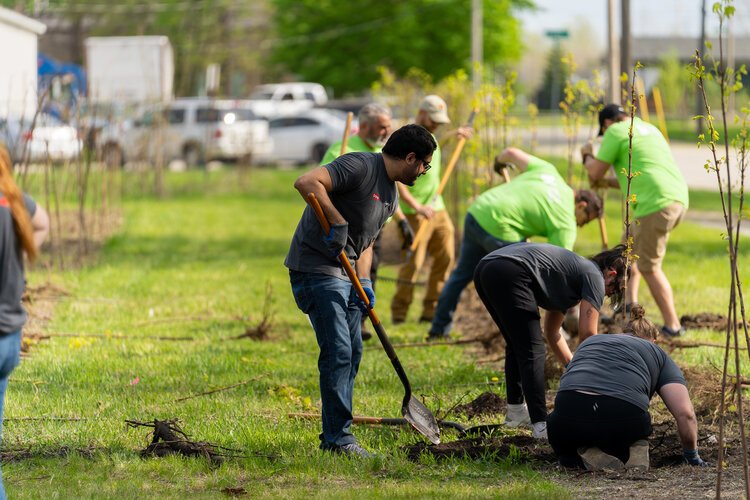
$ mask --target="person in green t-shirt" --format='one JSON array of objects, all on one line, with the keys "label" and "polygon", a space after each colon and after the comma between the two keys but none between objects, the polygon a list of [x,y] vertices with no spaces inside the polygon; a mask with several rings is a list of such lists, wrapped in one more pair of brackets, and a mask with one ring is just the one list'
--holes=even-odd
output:
[{"label": "person in green t-shirt", "polygon": [[[380,152],[392,130],[392,112],[387,106],[377,103],[368,103],[361,108],[358,113],[358,132],[348,138],[345,152],[341,151],[342,141],[337,141],[330,146],[321,160],[321,166],[329,164],[343,154],[355,152]],[[371,279],[374,291],[376,285],[381,249],[381,232],[374,243],[371,268]],[[399,228],[405,246],[411,244],[414,235],[403,213],[398,208],[395,215],[399,222]],[[369,340],[373,334],[365,329],[366,317],[362,317],[362,334],[363,340]]]},{"label": "person in green t-shirt", "polygon": [[[662,268],[670,232],[680,223],[689,204],[688,189],[684,178],[674,161],[669,145],[657,127],[634,117],[633,126],[631,172],[636,175],[631,180],[630,192],[635,197],[631,205],[635,222],[630,228],[633,239],[633,253],[639,258],[633,265],[626,300],[628,304],[636,303],[641,274],[645,280],[663,317],[664,325],[661,330],[664,335],[670,337],[679,336],[684,332],[675,309],[672,288]],[[599,112],[601,145],[595,157],[591,143],[581,148],[582,159],[592,184],[619,188],[626,193],[628,178],[630,117],[620,105],[610,103]],[[610,167],[614,167],[615,176],[607,176]]]},{"label": "person in green t-shirt", "polygon": [[[430,169],[412,186],[408,187],[399,183],[400,208],[406,216],[410,226],[416,232],[421,224],[426,224],[423,236],[414,252],[409,255],[407,262],[400,268],[395,294],[391,303],[392,322],[396,324],[404,322],[413,298],[414,285],[416,278],[428,255],[432,256],[432,262],[420,320],[428,322],[432,320],[439,295],[454,261],[454,227],[445,207],[442,196],[436,195],[441,179],[441,150],[439,144],[432,157]],[[426,95],[421,102],[415,122],[434,134],[441,125],[450,123],[445,101],[437,95]],[[470,138],[473,130],[469,127],[461,127],[443,135],[453,137],[458,136]]]},{"label": "person in green t-shirt", "polygon": [[449,335],[452,325],[452,318],[463,290],[473,278],[475,269],[481,259],[494,250],[537,236],[545,237],[550,244],[572,250],[576,237],[577,228],[598,217],[602,209],[602,201],[594,192],[587,190],[575,191],[569,187],[552,164],[516,148],[507,148],[495,158],[498,165],[514,165],[523,172],[514,178],[512,182],[498,185],[479,195],[469,208],[464,223],[464,232],[458,262],[441,293],[429,333],[429,339],[438,339]]}]

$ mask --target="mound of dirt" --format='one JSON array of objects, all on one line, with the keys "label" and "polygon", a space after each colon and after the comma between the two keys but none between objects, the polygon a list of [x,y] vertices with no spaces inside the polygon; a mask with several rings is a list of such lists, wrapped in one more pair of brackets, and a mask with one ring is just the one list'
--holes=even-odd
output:
[{"label": "mound of dirt", "polygon": [[505,410],[506,406],[505,400],[495,393],[490,391],[486,391],[470,402],[466,404],[456,406],[453,411],[458,414],[463,414],[469,419],[485,416],[502,414]]},{"label": "mound of dirt", "polygon": [[405,447],[408,457],[412,460],[418,460],[421,454],[429,454],[439,459],[455,457],[461,457],[473,459],[486,459],[490,457],[497,459],[504,459],[511,458],[520,462],[528,462],[535,461],[550,464],[557,461],[548,443],[536,440],[529,436],[518,435],[516,436],[494,437],[483,437],[471,439],[465,439],[433,445],[421,443]]}]

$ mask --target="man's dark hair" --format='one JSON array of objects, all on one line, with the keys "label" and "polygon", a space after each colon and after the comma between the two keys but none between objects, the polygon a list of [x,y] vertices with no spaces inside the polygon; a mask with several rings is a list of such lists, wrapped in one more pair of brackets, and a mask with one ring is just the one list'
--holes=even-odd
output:
[{"label": "man's dark hair", "polygon": [[603,203],[601,199],[594,191],[583,189],[577,191],[575,197],[575,202],[578,203],[582,201],[587,203],[586,209],[587,215],[597,218],[601,216],[603,208]]},{"label": "man's dark hair", "polygon": [[415,124],[410,124],[402,127],[395,131],[390,137],[382,149],[383,153],[394,158],[403,159],[411,152],[415,153],[419,159],[424,159],[435,151],[437,144],[432,134],[423,127]]}]

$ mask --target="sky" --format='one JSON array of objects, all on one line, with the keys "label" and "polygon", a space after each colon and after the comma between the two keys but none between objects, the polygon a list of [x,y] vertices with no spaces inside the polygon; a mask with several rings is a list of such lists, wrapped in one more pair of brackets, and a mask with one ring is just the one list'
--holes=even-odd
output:
[{"label": "sky", "polygon": [[[631,0],[631,29],[633,36],[665,36],[676,35],[700,37],[701,0]],[[563,29],[574,30],[578,21],[586,19],[599,36],[602,44],[606,44],[607,0],[534,0],[540,9],[533,13],[524,13],[520,17],[527,32],[543,33],[547,30],[558,30]],[[736,11],[732,24],[736,35],[750,34],[750,0],[734,0]],[[715,0],[706,0],[707,18],[707,34],[714,35],[718,32],[718,22],[715,15],[710,10]],[[620,0],[615,0],[616,23],[619,27]]]}]

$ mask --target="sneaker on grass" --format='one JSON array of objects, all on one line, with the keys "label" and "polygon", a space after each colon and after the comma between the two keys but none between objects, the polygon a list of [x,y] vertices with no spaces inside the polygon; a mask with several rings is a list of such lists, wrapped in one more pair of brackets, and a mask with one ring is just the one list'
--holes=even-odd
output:
[{"label": "sneaker on grass", "polygon": [[539,440],[548,440],[547,429],[547,425],[545,420],[540,422],[536,422],[532,424],[532,438]]},{"label": "sneaker on grass", "polygon": [[332,452],[342,454],[352,458],[374,458],[376,455],[370,452],[357,443],[351,443],[344,445],[331,449]]},{"label": "sneaker on grass", "polygon": [[508,404],[506,413],[505,424],[508,427],[515,428],[521,426],[529,427],[531,423],[526,403],[521,404]]}]

